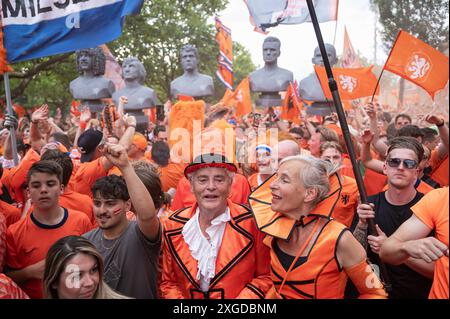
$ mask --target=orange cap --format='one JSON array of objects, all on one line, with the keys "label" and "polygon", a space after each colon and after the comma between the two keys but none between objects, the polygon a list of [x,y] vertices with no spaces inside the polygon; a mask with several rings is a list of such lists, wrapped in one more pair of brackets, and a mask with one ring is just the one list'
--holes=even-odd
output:
[{"label": "orange cap", "polygon": [[143,151],[145,151],[147,147],[148,143],[146,138],[145,137],[145,136],[140,133],[135,133],[133,137],[133,141],[132,144],[133,144],[139,149]]}]

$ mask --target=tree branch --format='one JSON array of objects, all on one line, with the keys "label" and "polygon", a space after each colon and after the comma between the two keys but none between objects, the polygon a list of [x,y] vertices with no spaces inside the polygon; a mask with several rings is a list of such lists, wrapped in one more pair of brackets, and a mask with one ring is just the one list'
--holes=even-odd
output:
[{"label": "tree branch", "polygon": [[11,79],[12,78],[20,78],[24,79],[26,78],[30,78],[42,71],[47,69],[52,65],[56,63],[61,62],[67,59],[72,53],[66,53],[61,55],[53,57],[39,64],[32,69],[26,72],[12,72],[9,74]]}]

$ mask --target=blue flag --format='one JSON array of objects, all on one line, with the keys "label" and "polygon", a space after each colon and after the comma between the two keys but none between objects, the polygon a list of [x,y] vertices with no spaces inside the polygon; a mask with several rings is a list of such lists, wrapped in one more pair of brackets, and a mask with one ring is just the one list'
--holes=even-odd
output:
[{"label": "blue flag", "polygon": [[7,51],[7,57],[8,63],[12,63],[74,51],[81,49],[94,47],[112,41],[121,35],[125,16],[139,13],[144,0],[1,0],[1,14],[4,36],[4,46]]}]

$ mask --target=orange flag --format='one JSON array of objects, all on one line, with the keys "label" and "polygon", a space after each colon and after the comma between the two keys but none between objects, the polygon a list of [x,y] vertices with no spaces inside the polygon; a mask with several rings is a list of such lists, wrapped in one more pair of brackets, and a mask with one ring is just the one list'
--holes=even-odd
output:
[{"label": "orange flag", "polygon": [[236,116],[238,117],[246,115],[252,112],[252,107],[251,98],[249,77],[243,79],[234,92],[228,89],[225,93],[224,97],[222,98],[221,103],[226,106],[231,106],[236,108]]},{"label": "orange flag", "polygon": [[219,45],[218,65],[218,69],[216,74],[221,82],[229,89],[233,89],[233,56],[232,49],[233,45],[231,35],[231,30],[224,25],[217,16],[215,19],[215,26],[217,31],[216,36],[216,41]]},{"label": "orange flag", "polygon": [[401,29],[395,42],[384,67],[385,69],[398,75],[412,82],[426,90],[433,98],[436,92],[444,88],[449,78],[449,59],[443,54],[432,47]]},{"label": "orange flag", "polygon": [[361,67],[360,61],[358,56],[352,45],[352,44],[348,35],[346,27],[344,25],[344,44],[342,62],[342,66],[345,68],[356,68]]},{"label": "orange flag", "polygon": [[293,83],[290,83],[287,90],[282,108],[281,117],[281,119],[286,120],[290,122],[292,122],[296,124],[300,124],[300,104],[294,88],[292,84]]},{"label": "orange flag", "polygon": [[[334,68],[332,69],[334,77],[337,83],[340,96],[342,100],[351,100],[372,95],[377,85],[377,78],[372,72],[373,65],[366,68]],[[325,68],[321,66],[315,65],[315,71],[319,79],[326,98],[333,99],[328,84],[328,79]],[[377,93],[378,95],[379,87],[377,89]]]},{"label": "orange flag", "polygon": [[3,27],[1,23],[0,24],[0,75],[3,75],[4,73],[12,71],[11,67],[7,64],[7,62],[6,49],[4,48],[3,39]]}]

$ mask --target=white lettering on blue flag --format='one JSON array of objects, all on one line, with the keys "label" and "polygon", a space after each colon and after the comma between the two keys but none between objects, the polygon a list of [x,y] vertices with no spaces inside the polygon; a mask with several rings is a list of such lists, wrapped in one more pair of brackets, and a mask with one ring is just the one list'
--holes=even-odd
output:
[{"label": "white lettering on blue flag", "polygon": [[6,49],[8,62],[12,63],[74,51],[81,49],[94,47],[114,40],[121,35],[125,16],[139,13],[144,0],[0,0],[1,6],[0,10],[2,17],[4,36],[4,45]]},{"label": "white lettering on blue flag", "polygon": [[108,5],[123,1],[124,0],[17,0],[1,0],[2,4],[2,22],[4,26],[11,25],[29,25],[38,23],[43,21],[55,19],[71,15],[75,13]]}]

